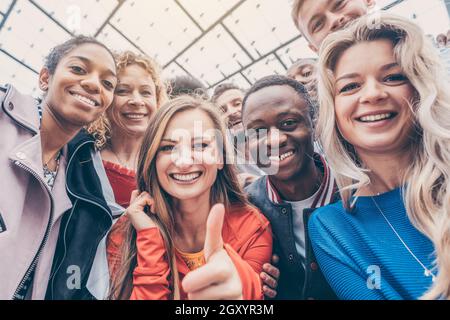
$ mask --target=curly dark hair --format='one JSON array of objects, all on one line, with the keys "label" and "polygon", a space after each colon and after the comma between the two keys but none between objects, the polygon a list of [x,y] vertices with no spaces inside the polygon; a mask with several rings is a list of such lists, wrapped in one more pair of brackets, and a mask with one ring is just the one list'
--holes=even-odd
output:
[{"label": "curly dark hair", "polygon": [[242,103],[242,113],[243,115],[246,105],[247,101],[250,95],[264,88],[274,86],[288,86],[292,88],[296,91],[300,98],[304,100],[308,103],[309,109],[309,113],[311,117],[311,121],[315,119],[315,109],[310,97],[304,85],[299,82],[285,76],[279,75],[271,75],[262,78],[257,81],[253,85],[246,93]]},{"label": "curly dark hair", "polygon": [[56,46],[52,49],[45,59],[44,67],[49,71],[50,75],[54,74],[58,65],[62,58],[63,58],[69,53],[77,47],[84,44],[95,44],[100,46],[107,50],[111,55],[114,60],[114,55],[110,49],[105,45],[96,39],[92,37],[81,35],[79,35],[68,40],[63,43]]},{"label": "curly dark hair", "polygon": [[229,90],[239,90],[245,93],[245,91],[244,90],[233,83],[223,83],[215,87],[211,100],[211,102],[216,103],[219,97],[225,92]]}]

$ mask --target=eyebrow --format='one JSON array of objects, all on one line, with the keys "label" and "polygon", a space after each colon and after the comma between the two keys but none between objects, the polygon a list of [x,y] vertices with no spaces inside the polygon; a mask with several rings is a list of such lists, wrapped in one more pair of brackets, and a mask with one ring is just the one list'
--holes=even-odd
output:
[{"label": "eyebrow", "polygon": [[242,99],[240,98],[237,98],[233,99],[229,102],[233,103],[239,100],[242,102]]},{"label": "eyebrow", "polygon": [[[340,80],[356,78],[360,75],[357,73],[348,73],[350,74],[346,74],[340,77],[335,81],[336,83],[340,81]],[[380,69],[382,71],[386,71],[395,67],[399,67],[398,63],[394,62],[382,66]]]},{"label": "eyebrow", "polygon": [[293,116],[300,117],[304,118],[306,116],[303,113],[303,109],[302,112],[298,111],[293,111],[283,112],[277,115],[277,119],[284,118],[282,117],[289,116]]},{"label": "eyebrow", "polygon": [[[87,64],[92,64],[92,61],[89,59],[83,56],[74,56],[72,57],[80,60]],[[116,73],[111,70],[112,69],[107,69],[106,72],[113,76],[117,78],[117,77]]]},{"label": "eyebrow", "polygon": [[265,124],[265,122],[264,121],[260,119],[255,119],[257,120],[253,120],[247,123],[246,127],[250,127],[254,125],[261,124]]},{"label": "eyebrow", "polygon": [[394,62],[392,63],[390,63],[383,66],[381,68],[382,71],[386,71],[395,67],[399,66],[398,63]]}]

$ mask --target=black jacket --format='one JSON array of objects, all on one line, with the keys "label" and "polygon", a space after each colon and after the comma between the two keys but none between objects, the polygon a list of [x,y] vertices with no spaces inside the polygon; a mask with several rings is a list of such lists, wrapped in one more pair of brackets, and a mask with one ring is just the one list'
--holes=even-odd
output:
[{"label": "black jacket", "polygon": [[[46,299],[58,300],[75,299],[95,299],[86,288],[87,281],[89,276],[99,243],[106,235],[112,226],[113,216],[104,197],[100,180],[93,163],[91,152],[94,147],[94,139],[83,130],[68,144],[68,157],[66,189],[72,203],[72,208],[63,215],[49,283],[47,290]],[[78,289],[76,286],[78,269],[81,281]]]},{"label": "black jacket", "polygon": [[[245,189],[249,196],[249,200],[260,209],[270,222],[274,236],[273,251],[281,258],[278,266],[280,273],[276,299],[281,300],[308,299],[338,299],[324,278],[315,258],[309,238],[307,229],[308,221],[314,209],[305,209],[303,213],[305,229],[306,261],[298,253],[295,244],[293,225],[292,206],[288,203],[282,203],[278,204],[274,203],[269,199],[267,189],[267,175],[255,181]],[[338,196],[335,196],[335,202]]]}]

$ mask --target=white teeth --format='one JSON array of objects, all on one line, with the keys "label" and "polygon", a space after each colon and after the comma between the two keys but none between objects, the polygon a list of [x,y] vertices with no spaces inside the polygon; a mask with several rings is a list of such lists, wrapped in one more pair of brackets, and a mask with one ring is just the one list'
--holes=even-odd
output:
[{"label": "white teeth", "polygon": [[293,155],[295,153],[292,151],[290,151],[286,153],[279,156],[280,160],[281,161]]},{"label": "white teeth", "polygon": [[131,119],[141,119],[145,117],[145,115],[143,114],[125,114],[124,116]]},{"label": "white teeth", "polygon": [[386,114],[373,115],[365,116],[360,118],[361,121],[366,122],[373,122],[383,120],[391,117],[392,115],[392,113],[384,113]]},{"label": "white teeth", "polygon": [[96,105],[96,102],[88,98],[77,94],[73,94],[74,97],[81,101],[91,105],[94,106]]},{"label": "white teeth", "polygon": [[177,180],[186,181],[190,181],[195,179],[199,177],[200,175],[200,173],[193,173],[191,174],[184,174],[186,175],[178,174],[174,174],[173,177]]},{"label": "white teeth", "polygon": [[269,157],[270,160],[275,161],[281,161],[293,155],[294,153],[294,151],[291,151],[287,152],[281,155],[277,156],[273,156]]}]

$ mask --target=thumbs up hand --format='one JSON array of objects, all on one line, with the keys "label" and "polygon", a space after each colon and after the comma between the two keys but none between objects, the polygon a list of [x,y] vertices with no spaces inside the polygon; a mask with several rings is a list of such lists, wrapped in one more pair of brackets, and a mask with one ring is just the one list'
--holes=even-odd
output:
[{"label": "thumbs up hand", "polygon": [[222,229],[225,211],[223,204],[216,204],[211,209],[208,218],[204,249],[206,264],[199,268],[187,274],[183,280],[182,285],[190,300],[218,300],[223,299],[227,300],[242,299],[242,286],[240,277],[231,259],[228,255],[223,246]]}]

